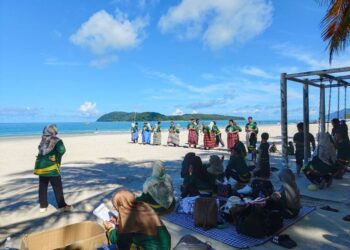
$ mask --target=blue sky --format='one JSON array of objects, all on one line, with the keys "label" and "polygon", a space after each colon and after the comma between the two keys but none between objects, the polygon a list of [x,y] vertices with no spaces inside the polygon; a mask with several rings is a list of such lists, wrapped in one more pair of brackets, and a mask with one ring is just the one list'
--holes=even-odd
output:
[{"label": "blue sky", "polygon": [[[258,119],[279,119],[279,76],[281,72],[295,72],[329,68],[326,45],[320,37],[320,22],[326,9],[313,0],[305,1],[285,0],[281,1],[255,0],[108,0],[71,1],[67,0],[46,1],[42,0],[1,0],[0,5],[0,122],[69,121],[93,121],[102,114],[113,111],[155,111],[165,114],[198,113],[212,113],[247,116],[251,115]],[[302,87],[292,82],[289,86],[289,118],[302,119]],[[318,93],[316,89],[311,89],[310,104],[312,117],[316,118],[318,103]],[[332,66],[350,66],[349,52],[345,51],[342,55],[336,56]]]}]

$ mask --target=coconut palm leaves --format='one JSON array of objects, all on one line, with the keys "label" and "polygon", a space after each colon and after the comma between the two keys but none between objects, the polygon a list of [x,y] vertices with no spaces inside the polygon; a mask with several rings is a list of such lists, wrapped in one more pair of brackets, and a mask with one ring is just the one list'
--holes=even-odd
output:
[{"label": "coconut palm leaves", "polygon": [[328,41],[327,49],[329,50],[329,60],[331,64],[334,53],[337,54],[345,49],[349,42],[350,36],[350,0],[318,0],[322,4],[327,4],[328,6],[327,12],[323,19],[321,23],[322,29],[322,37],[324,41]]}]

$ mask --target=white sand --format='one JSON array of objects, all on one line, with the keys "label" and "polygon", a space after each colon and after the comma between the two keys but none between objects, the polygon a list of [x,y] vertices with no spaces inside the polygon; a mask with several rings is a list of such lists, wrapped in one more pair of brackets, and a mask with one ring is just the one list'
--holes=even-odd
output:
[{"label": "white sand", "polygon": [[[157,160],[165,161],[168,173],[172,176],[177,192],[182,181],[180,175],[181,161],[187,152],[193,151],[202,156],[203,161],[207,161],[210,154],[216,153],[228,156],[227,151],[222,148],[215,150],[207,151],[200,149],[192,149],[181,147],[171,147],[165,146],[167,139],[167,132],[162,132],[162,146],[143,145],[130,143],[130,134],[99,134],[75,136],[61,135],[68,152],[63,156],[62,167],[62,172],[65,196],[67,203],[74,205],[74,211],[65,215],[56,211],[55,207],[50,206],[48,211],[43,214],[39,213],[37,193],[38,189],[38,177],[32,174],[39,141],[41,137],[29,138],[0,138],[0,166],[1,170],[0,197],[0,239],[4,239],[7,235],[12,235],[15,240],[16,246],[19,246],[19,240],[25,234],[30,232],[63,225],[84,220],[96,220],[91,212],[100,202],[105,202],[110,206],[109,199],[118,187],[124,186],[137,193],[141,190],[144,180],[151,174],[152,161]],[[280,145],[280,126],[276,125],[259,126],[259,141],[261,132],[268,132],[270,136],[270,142],[276,141]],[[172,224],[167,223],[173,237],[173,245],[183,233],[191,233]],[[182,130],[180,143],[184,146],[187,141],[187,132]],[[291,138],[296,131],[296,125],[289,127],[289,135]],[[213,242],[217,249],[226,249],[228,246]],[[311,125],[310,130],[314,135],[317,131],[317,125]],[[280,156],[277,154],[273,163],[277,166],[280,162]],[[54,197],[50,189],[49,201],[55,205]],[[296,235],[297,239],[306,240],[304,235]],[[240,135],[241,141],[245,140],[245,134],[243,131]],[[223,132],[223,138],[226,144],[226,133]],[[201,135],[200,145],[204,142]],[[273,247],[269,243],[268,248]],[[313,239],[309,239],[311,243]]]}]

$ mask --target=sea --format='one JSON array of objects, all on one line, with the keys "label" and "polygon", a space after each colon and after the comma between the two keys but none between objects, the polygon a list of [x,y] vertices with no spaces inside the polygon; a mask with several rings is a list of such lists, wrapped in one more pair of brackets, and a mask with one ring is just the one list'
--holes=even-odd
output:
[{"label": "sea", "polygon": [[[59,122],[54,124],[58,126],[59,134],[68,134],[77,135],[82,134],[117,133],[126,133],[130,132],[131,122]],[[42,134],[42,129],[49,123],[43,123],[40,122],[36,123],[0,123],[0,137],[14,137],[33,136],[37,136]],[[266,125],[279,124],[279,121],[257,121],[258,126],[261,125]],[[175,124],[179,124],[182,129],[187,128],[188,121],[175,121]],[[170,121],[163,121],[161,125],[163,130],[167,130],[170,125]],[[225,120],[226,121],[217,121],[217,125],[220,127],[225,127],[229,123]],[[241,120],[237,121],[237,124],[243,127],[246,123],[246,121]],[[143,121],[138,121],[139,125],[139,129],[143,125]],[[207,124],[211,123],[209,121],[200,121]],[[152,125],[156,123],[155,121],[149,123]]]}]

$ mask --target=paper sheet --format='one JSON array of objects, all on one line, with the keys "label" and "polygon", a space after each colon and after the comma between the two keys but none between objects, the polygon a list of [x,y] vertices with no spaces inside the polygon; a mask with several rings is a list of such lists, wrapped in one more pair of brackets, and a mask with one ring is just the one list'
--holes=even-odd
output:
[{"label": "paper sheet", "polygon": [[110,220],[112,216],[114,216],[118,217],[118,213],[117,211],[113,211],[109,210],[102,202],[93,212],[93,214],[99,218],[104,221],[108,221]]}]

